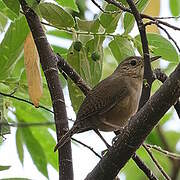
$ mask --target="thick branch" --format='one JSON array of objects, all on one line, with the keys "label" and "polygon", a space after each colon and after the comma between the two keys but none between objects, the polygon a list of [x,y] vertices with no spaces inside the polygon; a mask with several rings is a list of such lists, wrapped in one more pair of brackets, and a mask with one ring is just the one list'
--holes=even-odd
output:
[{"label": "thick branch", "polygon": [[[39,19],[35,12],[30,8],[26,4],[25,0],[19,0],[29,26],[33,36],[40,58],[40,62],[47,81],[48,86],[51,96],[54,113],[54,116],[56,124],[57,139],[59,140],[63,134],[67,131],[68,127],[67,115],[65,105],[62,101],[63,100],[64,102],[64,98],[61,84],[59,80],[57,65],[57,58],[55,54],[53,52],[48,42],[42,27]],[[59,150],[59,179],[63,179],[64,180],[68,179],[69,180],[73,179],[73,171],[72,164],[71,147],[70,142],[69,141],[64,147]]]},{"label": "thick branch", "polygon": [[120,170],[127,162],[143,142],[147,136],[156,125],[161,118],[167,111],[177,100],[180,95],[180,64],[176,69],[164,83],[159,89],[135,115],[131,119],[121,132],[118,139],[115,143],[109,150],[104,157],[96,166],[92,171],[85,179],[96,179],[101,180],[105,179],[110,180],[114,178]]}]

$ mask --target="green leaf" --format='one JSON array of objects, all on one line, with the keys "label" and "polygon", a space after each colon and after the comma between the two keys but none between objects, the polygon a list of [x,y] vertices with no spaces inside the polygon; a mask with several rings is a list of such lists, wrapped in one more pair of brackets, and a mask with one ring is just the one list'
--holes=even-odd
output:
[{"label": "green leaf", "polygon": [[156,129],[153,129],[146,139],[146,143],[152,144],[156,144],[155,145],[163,147],[163,144],[159,136],[159,134],[158,134]]},{"label": "green leaf", "polygon": [[177,152],[176,146],[179,141],[180,137],[179,139],[180,135],[180,132],[172,131],[166,131],[162,134],[164,134],[166,140],[167,140],[169,147],[172,151],[173,152]]},{"label": "green leaf", "polygon": [[4,166],[0,165],[0,171],[8,170],[11,166]]},{"label": "green leaf", "polygon": [[[5,101],[4,103],[4,98],[1,94],[0,96],[0,123],[8,123],[6,114],[5,110],[6,112]],[[10,134],[10,127],[6,125],[1,125],[0,128],[0,136],[2,136],[6,134]]]},{"label": "green leaf", "polygon": [[163,125],[172,118],[174,111],[172,109],[166,113],[161,119],[159,123],[161,126]]},{"label": "green leaf", "polygon": [[23,165],[24,157],[23,143],[23,139],[21,130],[18,128],[17,127],[16,134],[16,146],[19,159],[22,165]]},{"label": "green leaf", "polygon": [[18,16],[19,16],[20,6],[19,1],[17,0],[12,0],[14,1],[10,0],[3,0],[3,1],[9,9],[10,9]]},{"label": "green leaf", "polygon": [[54,153],[54,151],[53,150],[56,144],[56,142],[52,136],[49,132],[48,130],[49,128],[45,126],[43,128],[41,125],[41,129],[40,132],[38,127],[31,128],[31,132],[34,137],[36,137],[36,139],[38,139],[40,144],[44,151],[44,153],[46,157],[47,162],[53,166],[51,167],[54,167],[57,171],[58,169],[58,153]]},{"label": "green leaf", "polygon": [[69,32],[62,31],[55,29],[47,31],[48,36],[49,35],[53,35],[54,36],[63,38],[68,39],[72,39],[72,34],[68,33]]},{"label": "green leaf", "polygon": [[[152,53],[152,54],[160,56],[165,60],[170,61],[168,62],[178,63],[179,61],[178,54],[175,48],[171,43],[170,41],[166,39],[162,36],[158,34],[152,33],[147,33],[147,37],[149,45],[150,50]],[[135,38],[136,41],[138,41],[138,46],[137,48],[140,54],[142,54],[142,47],[140,37],[140,35],[137,35]]]},{"label": "green leaf", "polygon": [[122,36],[118,35],[116,36],[115,36],[114,40],[113,40],[109,43],[109,47],[110,47],[112,53],[116,59],[118,63],[119,63],[126,58],[130,56],[134,56],[135,55],[133,46],[132,45],[130,40],[127,40],[129,39]]},{"label": "green leaf", "polygon": [[[17,134],[15,135],[21,138],[21,133],[24,140],[24,141],[32,157],[33,161],[36,165],[38,169],[46,175],[46,169],[47,163],[49,163],[56,169],[58,169],[57,153],[56,155],[53,151],[53,150],[56,143],[54,139],[50,133],[49,132],[49,128],[50,128],[55,131],[55,126],[53,125],[46,125],[46,124],[43,126],[36,126],[29,128],[21,128],[17,130],[18,136]],[[54,122],[54,119],[52,114],[44,110],[34,108],[34,107],[29,105],[25,105],[21,102],[13,101],[13,105],[14,105],[16,109],[16,113],[15,114],[18,120],[18,122],[29,123],[41,123]],[[37,155],[35,155],[36,147],[35,148],[35,150],[30,149],[34,147],[37,142],[37,146],[38,150]],[[41,158],[39,160],[37,156],[41,153],[43,153]],[[25,131],[29,131],[25,135],[25,139],[24,136]],[[29,140],[32,138],[33,142]],[[42,167],[40,167],[40,164],[42,164]],[[39,127],[42,129],[40,130],[39,131]],[[21,145],[20,143],[20,147],[21,149]],[[45,155],[45,160],[44,158]]]},{"label": "green leaf", "polygon": [[[73,43],[68,52],[67,59],[68,63],[76,70],[87,84],[92,87],[99,82],[100,79],[102,74],[103,51],[102,44],[104,40],[104,37],[96,36],[95,37],[87,42],[85,46],[82,47],[80,51],[78,51],[74,50],[73,45]],[[77,112],[84,98],[84,96],[77,86],[70,80],[68,80],[68,87],[71,101],[75,112]],[[92,60],[91,56],[94,51],[98,52],[100,56],[99,60],[95,61]]]},{"label": "green leaf", "polygon": [[[132,159],[130,159],[122,170],[122,173],[124,173],[126,177],[127,180],[133,180],[131,179],[136,180],[141,180],[146,179],[144,173],[140,170],[139,169]],[[132,170],[133,168],[133,172]]]},{"label": "green leaf", "polygon": [[3,80],[7,78],[11,73],[11,70],[12,72],[14,66],[18,60],[23,48],[24,41],[29,31],[29,29],[26,22],[25,17],[22,17],[17,19],[13,22],[12,22],[7,31],[5,35],[3,40],[0,45],[0,65],[1,69],[0,74],[0,80]]},{"label": "green leaf", "polygon": [[[87,81],[90,85],[92,87],[93,87],[100,81],[102,74],[103,55],[103,49],[102,44],[104,40],[104,37],[99,36],[95,36],[94,38],[89,40],[86,44],[85,46],[86,48],[88,61],[90,66],[90,76]],[[99,56],[98,60],[94,61],[92,58],[92,54],[95,52],[97,52]],[[83,74],[84,69],[85,68],[81,67],[81,74]]]},{"label": "green leaf", "polygon": [[61,7],[52,3],[40,3],[39,8],[43,18],[53,25],[59,28],[66,27],[64,28],[70,27],[74,27],[75,25],[75,23],[73,17],[66,11]]},{"label": "green leaf", "polygon": [[[135,19],[133,15],[129,13],[125,13],[124,18],[124,26],[125,34],[128,34],[133,29],[135,21]],[[150,0],[140,0],[137,4],[137,9],[140,11],[138,12],[142,12],[147,5],[149,1]]]},{"label": "green leaf", "polygon": [[68,88],[69,94],[73,109],[76,113],[78,112],[79,108],[83,101],[85,96],[84,96],[82,92],[77,86],[71,79],[69,79],[67,80],[68,84]]},{"label": "green leaf", "polygon": [[93,21],[82,20],[78,18],[76,18],[78,29],[82,31],[92,32],[93,33],[97,33],[100,25],[99,20],[100,19],[92,20]]},{"label": "green leaf", "polygon": [[[113,33],[115,31],[118,24],[118,22],[121,16],[122,12],[118,12],[116,13],[110,13],[112,14],[102,13],[102,15],[100,17],[100,22],[103,27],[104,27],[106,32],[109,33]],[[110,11],[114,12],[115,11],[119,11],[119,8],[118,8],[111,4],[107,4],[105,8],[105,11]]]},{"label": "green leaf", "polygon": [[65,7],[69,8],[77,12],[79,12],[78,8],[76,4],[75,0],[69,0],[71,1],[67,0],[56,0],[57,3],[62,6]]},{"label": "green leaf", "polygon": [[170,5],[170,9],[173,16],[177,16],[180,15],[180,1],[178,0],[169,0]]},{"label": "green leaf", "polygon": [[32,133],[29,128],[22,128],[20,129],[22,132],[22,136],[23,134],[24,141],[29,152],[34,163],[37,168],[44,176],[48,178],[47,165],[47,160],[43,149],[39,142],[32,134]]},{"label": "green leaf", "polygon": [[3,32],[8,20],[6,16],[2,13],[0,11],[0,32]]},{"label": "green leaf", "polygon": [[33,179],[23,178],[2,178],[4,179],[0,179],[1,180],[31,180]]},{"label": "green leaf", "polygon": [[0,12],[4,13],[2,14],[4,15],[13,21],[18,17],[18,16],[5,5],[3,1],[0,1]]}]

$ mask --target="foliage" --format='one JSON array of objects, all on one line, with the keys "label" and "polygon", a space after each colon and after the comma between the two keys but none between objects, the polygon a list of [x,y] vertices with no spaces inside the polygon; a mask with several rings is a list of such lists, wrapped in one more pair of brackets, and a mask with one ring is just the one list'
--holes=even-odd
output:
[{"label": "foliage", "polygon": [[[117,7],[104,3],[103,8],[110,13],[107,13],[99,11],[96,15],[91,13],[95,17],[89,21],[84,15],[88,7],[84,1],[66,0],[56,0],[56,3],[42,2],[39,4],[34,0],[27,0],[28,4],[37,12],[44,22],[50,24],[44,28],[48,36],[55,38],[59,41],[63,40],[64,43],[56,43],[52,42],[51,46],[56,53],[60,53],[67,61],[81,76],[90,87],[94,87],[98,82],[113,71],[117,64],[121,62],[124,58],[138,54],[142,54],[142,48],[139,34],[134,36],[132,32],[136,22],[131,14],[120,12]],[[28,100],[28,86],[24,64],[24,53],[23,48],[24,42],[29,32],[28,26],[24,16],[20,11],[20,5],[18,0],[2,0],[0,3],[0,31],[2,40],[0,46],[0,91],[9,94],[14,92],[15,96]],[[22,164],[24,163],[24,148],[26,147],[36,167],[44,176],[48,178],[48,174],[47,165],[49,164],[57,170],[58,166],[57,154],[52,153],[55,144],[55,140],[49,130],[55,131],[55,126],[51,126],[16,128],[16,146],[19,159]],[[8,121],[12,123],[42,123],[53,122],[53,115],[49,112],[43,109],[37,109],[31,105],[6,97],[0,97],[3,101],[1,109],[3,109],[3,118],[8,117]],[[163,60],[166,60],[169,64],[164,70],[170,73],[179,61],[179,54],[173,43],[166,37],[161,34],[151,32],[147,34],[151,55],[161,55]],[[83,94],[69,78],[66,82],[62,75],[59,75],[64,88],[68,86],[69,95],[74,111],[77,112],[80,105],[84,98]],[[160,125],[169,145],[173,151],[176,151],[176,146],[179,139],[179,132],[170,131],[166,132],[163,127],[166,123],[172,119],[174,111],[172,110],[162,118]],[[144,174],[140,172],[133,161],[129,161],[122,172],[126,175],[127,179],[144,179]],[[44,75],[42,72],[43,84],[43,95],[40,100],[40,104],[48,108],[53,108]],[[148,143],[164,146],[162,140],[159,136],[157,130],[153,130],[147,139]],[[169,0],[170,8],[173,16],[180,16],[180,4],[179,0]],[[171,162],[164,156],[156,153],[156,157],[161,163],[167,172],[171,174]],[[141,148],[137,152],[155,173],[154,167],[147,155]],[[137,6],[139,11],[143,12],[149,2],[148,0],[139,0]],[[160,85],[160,83],[153,83],[152,94]],[[0,171],[8,170],[10,166],[0,165]],[[153,64],[154,67],[160,67],[160,63]],[[126,1],[120,1],[127,7]],[[162,178],[159,173],[156,173],[157,177]],[[9,129],[3,129],[8,131],[4,134],[9,133]],[[70,42],[69,46],[63,45]],[[120,27],[120,23],[122,31],[118,31]],[[14,115],[9,115],[9,111]]]}]

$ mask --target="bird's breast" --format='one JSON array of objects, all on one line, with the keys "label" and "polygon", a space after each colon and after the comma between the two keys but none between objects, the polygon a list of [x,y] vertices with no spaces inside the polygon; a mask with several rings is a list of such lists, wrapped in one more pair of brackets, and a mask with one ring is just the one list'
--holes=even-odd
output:
[{"label": "bird's breast", "polygon": [[124,126],[128,121],[137,111],[141,94],[142,88],[142,84],[141,86],[134,88],[130,89],[130,94],[122,100],[117,103],[117,105],[108,112],[105,115],[102,120],[104,124],[103,125],[100,129],[100,130],[105,131],[115,131],[119,129]]}]

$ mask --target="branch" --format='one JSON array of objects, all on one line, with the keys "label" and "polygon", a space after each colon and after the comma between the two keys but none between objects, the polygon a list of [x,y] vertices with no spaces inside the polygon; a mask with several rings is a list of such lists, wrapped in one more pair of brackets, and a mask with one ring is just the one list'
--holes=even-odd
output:
[{"label": "branch", "polygon": [[175,159],[180,160],[180,155],[175,153],[170,152],[161,148],[160,146],[148,144],[145,144],[147,148],[148,146],[149,149],[153,149],[159,152],[164,154],[168,157]]},{"label": "branch", "polygon": [[[64,59],[58,54],[57,53],[58,61],[58,68],[62,74],[62,71],[66,73],[71,79],[81,90],[84,94],[84,95],[88,95],[87,94],[91,89],[80,76]],[[133,159],[140,168],[145,171],[144,173],[148,176],[153,178],[154,177],[152,173],[150,173],[151,171],[147,168],[149,167],[142,167],[145,166],[145,163],[144,166],[142,161],[139,157],[134,157],[134,159]],[[91,150],[95,155],[100,157],[93,149],[85,144],[83,144],[83,143],[76,140],[75,141],[81,144]],[[71,139],[75,140],[72,138],[71,138]],[[141,161],[141,165],[140,163]]]},{"label": "branch", "polygon": [[[21,101],[29,104],[34,106],[34,104],[32,102],[22,98],[17,97],[13,95],[4,93],[2,92],[0,92],[0,94],[6,97],[8,97]],[[35,108],[41,108],[52,113],[55,113],[53,111],[41,105],[40,105],[37,107]]]},{"label": "branch", "polygon": [[[21,6],[24,13],[30,29],[32,33],[40,58],[40,62],[47,81],[48,86],[51,96],[54,113],[55,122],[57,122],[56,125],[57,140],[59,140],[66,132],[68,128],[68,124],[67,117],[66,108],[64,103],[62,103],[62,99],[64,102],[64,98],[61,84],[59,79],[57,65],[57,58],[55,54],[53,52],[48,42],[43,29],[39,18],[35,12],[30,8],[28,6],[25,0],[19,0]],[[73,179],[72,154],[71,156],[71,146],[70,142],[58,151],[59,155],[59,179],[66,179],[70,180]]]},{"label": "branch", "polygon": [[[175,30],[176,30],[180,31],[180,28],[172,25],[168,23],[161,20],[159,20],[164,18],[153,17],[145,14],[140,13],[141,18],[149,19],[150,20],[155,21],[160,24],[162,24],[166,26]],[[133,14],[133,12],[129,9],[123,6],[121,3],[114,0],[105,0],[107,3],[115,5],[115,6],[120,8],[122,11],[127,12]],[[166,18],[167,20],[166,16],[164,19]]]},{"label": "branch", "polygon": [[152,160],[155,164],[156,166],[159,170],[165,179],[170,180],[172,179],[166,174],[166,173],[158,162],[154,157],[152,153],[151,152],[148,147],[145,147],[147,146],[143,144],[143,146],[147,153],[148,153]]},{"label": "branch", "polygon": [[[158,68],[154,70],[154,74],[155,74],[157,79],[163,83],[164,83],[167,78],[168,78],[166,74],[165,73],[161,71],[162,70]],[[177,113],[179,118],[180,118],[180,105],[179,98],[174,106],[175,109]]]},{"label": "branch", "polygon": [[147,136],[151,131],[155,127],[159,121],[168,110],[177,100],[180,95],[180,65],[178,65],[174,72],[170,76],[158,90],[151,97],[143,107],[132,117],[128,123],[123,129],[118,137],[118,140],[114,144],[109,150],[104,157],[88,175],[85,180],[96,179],[101,180],[105,179],[109,180],[113,179],[120,170],[127,162],[144,141]]},{"label": "branch", "polygon": [[57,64],[58,68],[61,72],[62,69],[71,79],[80,89],[84,94],[84,95],[88,95],[87,94],[91,89],[81,77],[66,61],[58,54],[57,55],[57,59],[58,57]]},{"label": "branch", "polygon": [[172,40],[172,41],[180,53],[180,49],[177,43],[168,32],[165,28],[160,25],[159,25],[157,21],[150,21],[146,23],[145,26],[154,24],[165,32],[170,40]]},{"label": "branch", "polygon": [[96,151],[95,152],[93,148],[85,144],[78,140],[71,137],[71,139],[78,143],[87,148],[94,153],[97,157],[101,159],[102,158]]},{"label": "branch", "polygon": [[139,157],[137,154],[134,154],[132,157],[132,158],[141,170],[145,173],[148,178],[148,179],[153,180],[157,180],[157,179],[156,177],[153,173],[146,165]]},{"label": "branch", "polygon": [[145,25],[143,23],[142,18],[135,5],[133,1],[131,0],[127,0],[127,4],[128,2],[130,9],[131,7],[132,14],[133,14],[137,24],[140,34],[142,45],[143,52],[144,58],[144,79],[146,79],[148,84],[148,86],[143,86],[143,89],[140,101],[139,108],[141,108],[149,98],[150,97],[150,93],[153,80],[153,74],[151,68],[150,59],[148,43],[146,34]]}]

